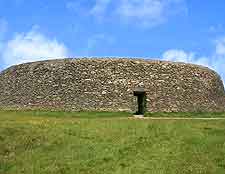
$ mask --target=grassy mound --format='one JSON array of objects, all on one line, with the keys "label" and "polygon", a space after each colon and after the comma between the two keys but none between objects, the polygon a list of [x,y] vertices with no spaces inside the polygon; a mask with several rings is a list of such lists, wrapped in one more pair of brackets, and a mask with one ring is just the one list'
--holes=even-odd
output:
[{"label": "grassy mound", "polygon": [[[121,113],[80,113],[80,115],[67,115],[66,113],[48,112],[24,112],[0,111],[0,173],[7,174],[23,173],[28,174],[32,173],[51,174],[69,174],[73,173],[82,174],[117,174],[140,173],[169,174],[180,173],[187,174],[191,173],[224,174],[225,168],[225,120],[213,120],[209,121],[191,120],[144,120],[126,119],[129,115]],[[91,114],[95,115],[95,119],[80,119],[83,117],[89,118]]]}]

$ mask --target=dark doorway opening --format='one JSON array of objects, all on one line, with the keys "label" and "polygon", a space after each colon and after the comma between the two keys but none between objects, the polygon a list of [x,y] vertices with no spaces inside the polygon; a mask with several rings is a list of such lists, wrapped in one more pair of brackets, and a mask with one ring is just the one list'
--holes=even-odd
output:
[{"label": "dark doorway opening", "polygon": [[136,112],[137,115],[144,115],[146,108],[146,93],[143,88],[136,88],[134,91],[134,96],[138,97],[137,98],[137,100],[138,110]]}]

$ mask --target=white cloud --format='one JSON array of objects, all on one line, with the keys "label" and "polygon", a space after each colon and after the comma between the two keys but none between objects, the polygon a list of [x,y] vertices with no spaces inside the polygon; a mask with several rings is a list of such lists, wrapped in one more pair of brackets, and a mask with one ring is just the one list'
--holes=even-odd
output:
[{"label": "white cloud", "polygon": [[68,51],[64,44],[60,43],[55,39],[51,39],[47,37],[39,32],[34,28],[32,30],[27,33],[20,33],[16,34],[14,38],[6,43],[3,48],[1,57],[4,64],[6,66],[22,63],[35,61],[48,59],[52,59],[66,57],[68,56]]},{"label": "white cloud", "polygon": [[122,2],[120,6],[117,11],[123,19],[128,20],[135,21],[139,23],[141,23],[145,25],[152,25],[152,26],[163,22],[165,17],[164,14],[165,10],[165,3],[164,5],[163,1],[155,0],[144,0],[140,1],[134,0],[122,0]]},{"label": "white cloud", "polygon": [[210,64],[210,60],[206,57],[197,57],[194,52],[185,52],[184,50],[174,49],[170,49],[163,53],[162,57],[164,61],[165,60],[179,62],[190,63],[206,66],[211,67]]},{"label": "white cloud", "polygon": [[[124,23],[125,20],[125,22],[139,25],[149,27],[155,26],[164,22],[171,16],[176,15],[179,13],[185,14],[187,13],[187,9],[185,4],[185,0],[119,0],[115,1],[109,0],[96,0],[96,2],[94,6],[91,10],[91,14],[94,14],[95,16],[103,18],[104,17],[110,17],[110,15],[119,17]],[[109,5],[111,5],[110,8],[109,10]]]},{"label": "white cloud", "polygon": [[174,49],[170,49],[163,53],[163,59],[170,61],[186,62],[188,62],[192,60],[194,55],[193,53],[188,53],[182,50]]},{"label": "white cloud", "polygon": [[216,54],[219,56],[225,56],[225,37],[223,37],[219,39],[216,41]]},{"label": "white cloud", "polygon": [[221,75],[224,81],[224,85],[225,83],[225,37],[222,37],[216,41],[216,49],[215,51],[213,64],[218,73]]},{"label": "white cloud", "polygon": [[162,58],[164,60],[179,62],[191,63],[201,65],[206,66],[214,70],[218,73],[219,73],[225,85],[225,39],[223,38],[219,40],[218,40],[215,46],[215,50],[211,57],[199,57],[194,54],[196,53],[190,52],[186,52],[183,50],[174,49],[168,50],[167,51],[163,53]]}]

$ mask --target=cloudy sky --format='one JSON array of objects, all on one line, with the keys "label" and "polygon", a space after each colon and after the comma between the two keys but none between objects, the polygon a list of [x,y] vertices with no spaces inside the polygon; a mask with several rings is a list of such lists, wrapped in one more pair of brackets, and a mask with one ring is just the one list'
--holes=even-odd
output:
[{"label": "cloudy sky", "polygon": [[100,56],[132,57],[140,57],[194,63],[210,67],[218,72],[225,81],[225,0],[219,0],[215,1],[209,0],[204,0],[204,2],[199,0],[54,0],[47,0],[43,1],[37,0],[0,0],[0,70],[15,64],[45,59],[68,57]]}]

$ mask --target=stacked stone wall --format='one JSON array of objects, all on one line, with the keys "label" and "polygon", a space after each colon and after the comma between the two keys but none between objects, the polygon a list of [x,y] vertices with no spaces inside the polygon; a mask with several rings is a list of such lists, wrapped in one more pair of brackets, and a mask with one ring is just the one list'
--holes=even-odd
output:
[{"label": "stacked stone wall", "polygon": [[66,59],[52,60],[29,63],[13,66],[0,73],[0,108],[30,109],[43,109],[60,110],[79,111],[83,110],[126,111],[134,111],[136,107],[136,99],[133,93],[134,89],[139,86],[144,86],[147,96],[147,111],[152,112],[172,112],[221,111],[225,111],[225,94],[223,84],[219,75],[215,72],[205,67],[190,64],[138,59],[120,59],[116,58],[100,59]]}]

